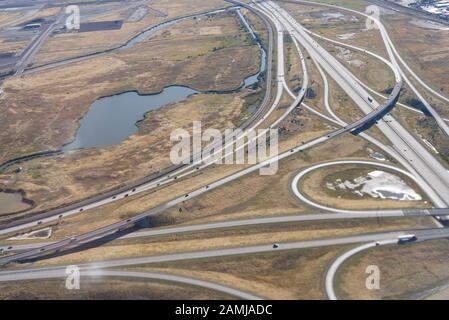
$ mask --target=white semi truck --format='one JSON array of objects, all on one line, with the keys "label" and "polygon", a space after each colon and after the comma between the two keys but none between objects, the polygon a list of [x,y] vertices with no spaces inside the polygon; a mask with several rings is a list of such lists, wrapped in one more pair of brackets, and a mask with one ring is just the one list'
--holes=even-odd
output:
[{"label": "white semi truck", "polygon": [[407,235],[402,235],[398,237],[398,244],[403,244],[416,241],[417,239],[416,235],[414,234],[405,234]]}]

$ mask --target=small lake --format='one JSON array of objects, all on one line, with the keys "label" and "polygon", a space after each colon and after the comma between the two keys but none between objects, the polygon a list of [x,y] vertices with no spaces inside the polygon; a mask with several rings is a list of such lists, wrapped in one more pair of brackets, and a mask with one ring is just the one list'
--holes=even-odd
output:
[{"label": "small lake", "polygon": [[[85,148],[91,148],[119,144],[130,136],[138,131],[137,123],[142,120],[147,112],[156,110],[166,105],[183,101],[192,95],[200,92],[184,86],[168,86],[161,93],[149,95],[141,95],[136,92],[127,92],[111,96],[100,98],[91,105],[88,111],[80,121],[80,125],[78,129],[74,141],[62,147],[64,152]],[[261,60],[259,72],[246,78],[243,87],[245,88],[250,87],[258,83],[261,73],[266,72],[266,53],[256,36],[242,15],[238,12],[247,29],[255,40],[260,50]],[[136,44],[162,28],[175,22],[168,22],[147,31],[136,37],[127,44],[124,49]]]},{"label": "small lake", "polygon": [[153,95],[140,95],[136,92],[128,92],[117,95],[102,98],[93,103],[87,113],[80,121],[80,127],[77,132],[75,140],[71,143],[64,146],[62,151],[68,151],[77,149],[118,144],[133,134],[138,130],[136,123],[143,119],[144,114],[152,110],[156,110],[165,105],[185,100],[188,97],[199,92],[189,88],[180,86],[172,86],[164,89],[161,93]]},{"label": "small lake", "polygon": [[0,192],[0,215],[13,213],[22,211],[31,208],[31,205],[24,202],[23,201],[22,195],[19,193],[14,193]]},{"label": "small lake", "polygon": [[[117,95],[100,98],[91,105],[87,113],[80,121],[80,126],[76,133],[74,141],[66,145],[61,149],[65,152],[85,148],[98,147],[119,144],[130,136],[138,131],[137,123],[142,120],[145,114],[150,111],[156,110],[166,105],[183,101],[190,96],[200,92],[184,86],[171,86],[165,88],[161,93],[150,95],[141,95],[136,92],[127,92]],[[244,83],[244,87],[251,87],[259,81],[260,72],[245,79]],[[263,73],[266,69],[266,55],[265,51],[261,49],[262,64],[260,69]]]}]

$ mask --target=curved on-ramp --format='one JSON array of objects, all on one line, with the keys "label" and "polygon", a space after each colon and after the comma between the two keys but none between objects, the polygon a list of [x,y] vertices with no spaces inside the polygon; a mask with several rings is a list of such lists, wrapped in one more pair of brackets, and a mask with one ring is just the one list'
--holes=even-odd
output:
[{"label": "curved on-ramp", "polygon": [[442,131],[449,136],[449,127],[437,112],[420,93],[404,73],[396,59],[397,58],[400,62],[418,83],[427,90],[434,95],[445,102],[449,102],[449,98],[444,96],[426,84],[409,66],[404,60],[397,50],[391,39],[385,26],[381,22],[380,20],[375,17],[359,11],[336,5],[304,0],[288,0],[288,2],[309,4],[333,8],[342,10],[360,15],[374,22],[378,27],[390,58],[395,67],[399,72],[402,77],[416,95],[422,102],[435,120]]},{"label": "curved on-ramp", "polygon": [[[291,189],[294,194],[298,199],[307,204],[318,209],[331,212],[344,213],[358,213],[362,214],[375,212],[372,210],[353,210],[337,209],[323,205],[317,203],[304,196],[299,190],[298,185],[300,180],[306,175],[313,171],[323,168],[339,165],[354,164],[375,166],[389,169],[405,175],[411,179],[419,185],[419,183],[415,176],[404,170],[394,166],[374,161],[360,160],[341,160],[337,161],[333,161],[321,163],[310,167],[301,171],[292,179],[291,184]],[[394,214],[400,213],[404,210],[381,210],[385,214],[389,213]]]},{"label": "curved on-ramp", "polygon": [[[188,277],[156,272],[143,272],[121,271],[117,271],[97,269],[93,269],[91,270],[81,271],[80,274],[81,279],[85,277],[94,278],[114,277],[117,278],[130,278],[152,280],[159,280],[178,283],[200,287],[231,295],[235,297],[247,300],[261,300],[261,298],[252,294],[226,286],[211,282]],[[58,269],[56,270],[48,270],[44,272],[36,273],[21,273],[15,277],[14,281],[34,280],[43,279],[66,278],[67,276],[64,269]],[[7,280],[0,279],[0,281],[9,281]]]},{"label": "curved on-ramp", "polygon": [[397,240],[384,240],[386,241],[373,242],[359,246],[348,251],[342,255],[337,258],[331,265],[328,270],[326,274],[325,283],[325,287],[326,293],[330,301],[331,300],[336,300],[338,299],[334,288],[335,276],[337,272],[340,267],[346,260],[355,255],[365,250],[378,246],[382,245],[393,244],[397,242]]},{"label": "curved on-ramp", "polygon": [[[161,172],[109,192],[103,193],[70,205],[40,213],[30,218],[21,219],[2,226],[0,226],[0,235],[21,231],[25,229],[31,229],[43,224],[57,221],[61,219],[87,211],[124,198],[168,184],[212,165],[210,161],[200,166],[195,163],[187,165],[178,165],[169,167]],[[242,5],[259,17],[267,28],[268,32],[267,67],[266,93],[262,102],[256,113],[239,127],[243,130],[250,128],[255,128],[271,114],[277,105],[276,102],[266,111],[271,99],[273,47],[273,33],[272,26],[268,20],[251,6],[232,0],[226,2]],[[279,101],[282,94],[282,86],[278,85],[281,89],[278,93]],[[243,133],[237,140],[244,137],[247,133]],[[176,21],[183,18],[177,18],[172,21]],[[221,152],[225,147],[216,151]]]}]

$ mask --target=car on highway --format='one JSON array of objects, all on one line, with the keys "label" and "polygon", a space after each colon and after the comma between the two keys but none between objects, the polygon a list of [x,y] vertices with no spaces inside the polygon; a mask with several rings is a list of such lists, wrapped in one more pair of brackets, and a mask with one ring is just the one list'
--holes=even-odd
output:
[{"label": "car on highway", "polygon": [[275,249],[279,248],[279,244],[273,244],[273,248]]}]

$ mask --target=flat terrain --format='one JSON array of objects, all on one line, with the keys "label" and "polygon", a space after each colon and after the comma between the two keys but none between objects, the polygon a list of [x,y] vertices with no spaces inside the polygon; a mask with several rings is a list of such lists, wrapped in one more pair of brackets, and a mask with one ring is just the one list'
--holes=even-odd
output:
[{"label": "flat terrain", "polygon": [[20,287],[13,283],[0,283],[1,290],[0,299],[51,300],[77,300],[81,299],[86,300],[105,300],[109,299],[114,300],[159,300],[172,299],[177,300],[232,299],[232,297],[207,289],[173,283],[172,282],[135,280],[111,278],[107,279],[99,279],[83,278],[80,284],[80,290],[67,290],[65,286],[65,279],[40,281],[28,281],[20,282]]},{"label": "flat terrain", "polygon": [[[392,11],[381,9],[381,18],[398,50],[407,63],[423,80],[437,91],[445,95],[445,85],[448,71],[444,62],[448,50],[447,35],[449,31],[426,27],[426,22],[407,16],[399,15]],[[318,6],[307,6],[284,2],[283,7],[287,9],[307,28],[318,34],[334,40],[367,49],[382,56],[387,57],[386,51],[378,30],[367,30],[365,25],[366,21],[363,17],[340,10],[330,9]],[[394,82],[392,73],[388,66],[374,57],[322,40],[318,40],[321,44],[363,82],[373,89],[385,95],[389,92]],[[442,163],[447,164],[449,157],[449,139],[440,131],[432,118],[414,113],[397,106],[392,112],[416,137],[418,141],[425,139],[440,152],[435,156],[441,159]],[[347,122],[351,121],[360,112],[355,108],[348,108],[353,102],[339,96],[336,100],[332,93],[332,104],[338,115]],[[446,103],[431,95],[410,77],[420,92],[437,111],[442,116],[447,118],[449,114]],[[420,109],[422,104],[406,85],[399,100],[403,103],[414,108]],[[330,1],[324,1],[341,5],[364,12],[364,2]],[[344,101],[343,109],[338,105],[340,100]],[[379,139],[381,135],[377,132],[375,136]],[[374,127],[369,131],[378,131]],[[435,153],[430,147],[429,152]]]},{"label": "flat terrain", "polygon": [[[341,268],[337,278],[337,295],[342,298],[357,299],[410,299],[430,297],[449,281],[449,275],[447,267],[448,240],[437,240],[418,244],[399,246],[388,246],[366,251],[353,257]],[[368,265],[379,265],[381,279],[380,290],[366,290],[365,285],[366,274],[365,270]]]},{"label": "flat terrain", "polygon": [[[281,6],[287,10],[298,22],[308,29],[318,34],[331,39],[356,46],[365,48],[386,57],[386,51],[383,45],[381,37],[378,30],[367,30],[365,24],[365,19],[358,15],[342,10],[327,8],[323,6],[305,5],[287,2],[281,2]],[[364,13],[364,6],[362,10],[356,9]]]},{"label": "flat terrain", "polygon": [[[2,161],[41,150],[57,149],[71,140],[78,126],[78,122],[89,108],[90,104],[100,97],[135,89],[140,93],[157,93],[170,84],[187,85],[199,90],[232,90],[240,87],[246,77],[258,72],[260,60],[252,58],[259,56],[258,49],[248,40],[248,36],[238,24],[235,16],[221,15],[215,18],[188,20],[159,32],[154,37],[122,52],[79,62],[21,77],[10,78],[3,84],[4,94],[1,98],[2,118],[9,125],[0,135],[2,143],[1,156]],[[156,112],[148,113],[138,125],[140,131],[120,144],[106,148],[88,149],[69,153],[62,156],[27,162],[21,175],[4,174],[0,178],[9,188],[24,189],[36,202],[54,205],[81,198],[91,194],[158,171],[169,166],[169,152],[172,145],[169,139],[171,131],[177,128],[191,128],[193,120],[201,120],[204,126],[220,129],[232,127],[238,122],[248,90],[240,92],[223,94],[199,94],[175,105],[165,107]],[[53,91],[55,87],[60,88],[58,92]]]},{"label": "flat terrain", "polygon": [[419,227],[419,220],[411,219],[387,219],[379,221],[375,219],[367,220],[329,221],[322,222],[281,224],[270,226],[252,226],[250,231],[246,227],[232,229],[228,231],[219,230],[207,232],[197,232],[187,235],[177,235],[153,238],[146,238],[131,240],[120,240],[116,242],[111,242],[101,246],[90,248],[84,248],[84,250],[53,257],[33,263],[33,266],[66,265],[87,262],[94,262],[100,260],[108,260],[144,256],[165,255],[163,254],[208,250],[266,244],[318,239],[340,237],[374,232],[389,231]]},{"label": "flat terrain", "polygon": [[[11,166],[0,174],[0,188],[25,191],[10,199],[0,192],[0,202],[20,202],[24,196],[36,203],[29,211],[12,214],[0,210],[0,224],[79,201],[161,171],[170,166],[171,134],[178,127],[191,131],[193,121],[201,121],[203,128],[225,129],[237,127],[250,117],[265,97],[264,76],[256,85],[243,87],[245,79],[259,72],[261,53],[235,13],[227,12],[183,21],[162,29],[130,47],[75,61],[53,62],[118,47],[149,27],[170,19],[230,5],[224,1],[155,0],[150,2],[90,4],[84,8],[87,22],[124,20],[121,30],[62,33],[51,36],[35,59],[35,66],[51,64],[24,75],[7,78],[2,84],[3,93],[0,97],[0,121],[6,124],[0,135],[0,162],[39,151],[59,149],[75,139],[77,131],[93,103],[102,98],[133,91],[143,95],[156,94],[173,85],[188,87],[200,91],[184,99],[144,113],[135,124],[136,132],[118,144],[76,150]],[[49,238],[8,240],[13,234],[1,236],[0,247],[71,239],[71,249],[51,253],[36,260],[2,266],[5,271],[18,269],[68,265],[116,259],[145,257],[269,244],[275,252],[139,265],[117,268],[128,271],[160,272],[196,278],[235,288],[267,299],[327,299],[324,284],[326,272],[334,260],[358,244],[283,251],[287,242],[328,239],[385,232],[435,228],[437,222],[430,216],[417,216],[338,219],[251,225],[119,239],[126,232],[155,230],[245,219],[321,214],[321,210],[300,201],[291,190],[292,179],[300,172],[317,164],[338,160],[375,160],[375,151],[384,156],[383,163],[403,168],[383,150],[357,135],[345,133],[321,145],[291,155],[279,162],[277,174],[266,176],[254,172],[193,198],[191,192],[245,169],[251,165],[212,165],[183,178],[177,174],[175,181],[141,193],[131,193],[123,199],[46,224],[38,222],[39,233]],[[447,266],[447,239],[407,245],[380,246],[353,256],[342,265],[337,274],[335,284],[337,296],[344,299],[381,299],[448,298],[449,272]],[[425,193],[414,180],[393,170],[367,165],[344,164],[312,171],[299,182],[299,190],[311,200],[332,208],[354,210],[415,209],[433,207]],[[0,299],[230,299],[227,295],[196,287],[166,282],[100,277],[96,279],[82,279],[81,291],[64,290],[64,279],[0,283]],[[397,47],[414,69],[430,84],[441,83],[440,92],[449,91],[444,82],[446,70],[436,70],[446,59],[444,34],[434,30],[422,32],[416,24],[392,12],[383,11],[382,16]],[[279,2],[305,27],[323,36],[373,51],[382,56],[387,56],[378,30],[367,30],[364,18],[341,10]],[[303,51],[309,79],[305,104],[328,117],[334,113],[345,122],[352,123],[364,115],[334,80],[328,79],[330,111],[325,102],[325,82],[309,54]],[[284,152],[335,130],[337,125],[298,104],[279,126],[279,153]],[[368,55],[320,40],[320,44],[361,80],[376,91],[387,95],[394,83],[393,74],[385,64]],[[446,142],[430,118],[396,106],[391,113],[442,162],[447,160]],[[393,187],[404,187],[404,194],[416,192],[422,199],[414,201],[387,200],[352,192],[362,185],[359,180],[378,169],[403,180],[391,187],[396,179],[382,180],[394,195],[402,194]],[[78,235],[130,218],[179,197],[184,201],[138,223],[130,230],[119,230],[108,237],[77,246]],[[303,84],[303,68],[292,39],[284,34],[285,81],[296,94]],[[275,110],[259,126],[267,128],[289,108],[294,100],[284,91]],[[381,272],[381,290],[366,290],[367,265],[378,265]],[[243,13],[264,44],[268,48],[268,34],[260,20],[243,8]],[[367,2],[356,0],[324,0],[364,12]],[[375,125],[365,132],[390,148],[390,142]],[[404,87],[401,102],[420,107],[409,88]],[[274,51],[271,106],[280,83],[276,76],[276,55]],[[445,114],[443,103],[425,93],[429,101]],[[345,180],[355,183],[357,187],[335,188]],[[40,11],[36,16],[53,17],[57,11]],[[0,24],[16,18],[0,16]],[[368,189],[379,193],[374,182]],[[0,41],[0,52],[9,44]],[[423,39],[407,34],[411,30]],[[19,41],[13,49],[20,52]]]},{"label": "flat terrain", "polygon": [[[320,146],[315,149],[284,161],[279,164],[279,170],[277,174],[272,176],[260,176],[256,173],[203,195],[197,199],[193,199],[185,203],[183,207],[183,213],[179,213],[179,208],[175,208],[164,213],[166,217],[175,216],[178,223],[188,220],[203,218],[234,218],[253,216],[295,213],[303,206],[298,201],[290,192],[290,180],[297,171],[308,166],[317,161],[333,160],[337,157],[369,158],[364,141],[351,135],[337,138],[333,143]],[[211,168],[182,180],[171,186],[164,187],[159,190],[147,192],[94,210],[94,215],[87,212],[63,221],[60,230],[55,232],[55,236],[62,232],[61,236],[66,236],[77,232],[81,233],[106,224],[131,216],[149,209],[183,194],[226,176],[243,168],[243,166],[222,165]],[[323,125],[316,121],[316,117],[309,115],[305,110],[289,117],[286,123],[285,132],[281,137],[280,150],[287,150],[302,140],[308,140],[321,135],[328,131]],[[91,183],[91,189],[84,190],[80,187],[81,192],[94,192],[95,184]],[[295,125],[299,120],[300,126]],[[59,201],[55,196],[54,201]]]},{"label": "flat terrain", "polygon": [[[120,30],[108,30],[91,32],[73,33],[65,33],[54,36],[47,41],[37,56],[34,64],[35,66],[78,56],[102,51],[106,49],[117,47],[150,26],[158,24],[177,17],[199,13],[227,6],[227,4],[219,0],[203,1],[198,3],[188,0],[173,1],[165,0],[156,0],[150,2],[150,8],[163,12],[167,16],[163,16],[152,10],[139,21],[135,21],[125,22]],[[126,19],[129,15],[130,7],[125,4],[124,8],[119,8],[111,13],[96,15],[87,19],[83,19],[84,22],[99,21],[105,21]],[[95,10],[100,10],[96,5]],[[88,7],[85,11],[89,12]]]},{"label": "flat terrain", "polygon": [[[385,172],[391,172],[384,168],[379,168],[375,166],[342,165],[315,170],[304,177],[300,183],[300,190],[310,199],[320,204],[334,208],[349,209],[368,209],[375,210],[380,207],[385,208],[410,208],[429,207],[427,200],[415,201],[389,200],[378,198],[374,198],[366,194],[362,197],[347,190],[332,190],[327,187],[325,183],[334,183],[338,179],[345,181],[349,181],[353,183],[356,178],[362,177],[375,170],[380,170]],[[407,185],[414,189],[418,194],[422,194],[416,184],[407,177],[399,175],[401,179],[405,180]],[[398,173],[391,171],[393,175],[398,176]]]},{"label": "flat terrain", "polygon": [[[447,76],[449,68],[446,62],[449,55],[449,31],[428,29],[419,27],[411,23],[411,19],[409,18],[397,15],[386,16],[384,20],[393,41],[406,62],[430,87],[446,96],[449,96],[449,86],[447,82]],[[449,115],[448,107],[440,102],[434,106],[443,115]]]}]

